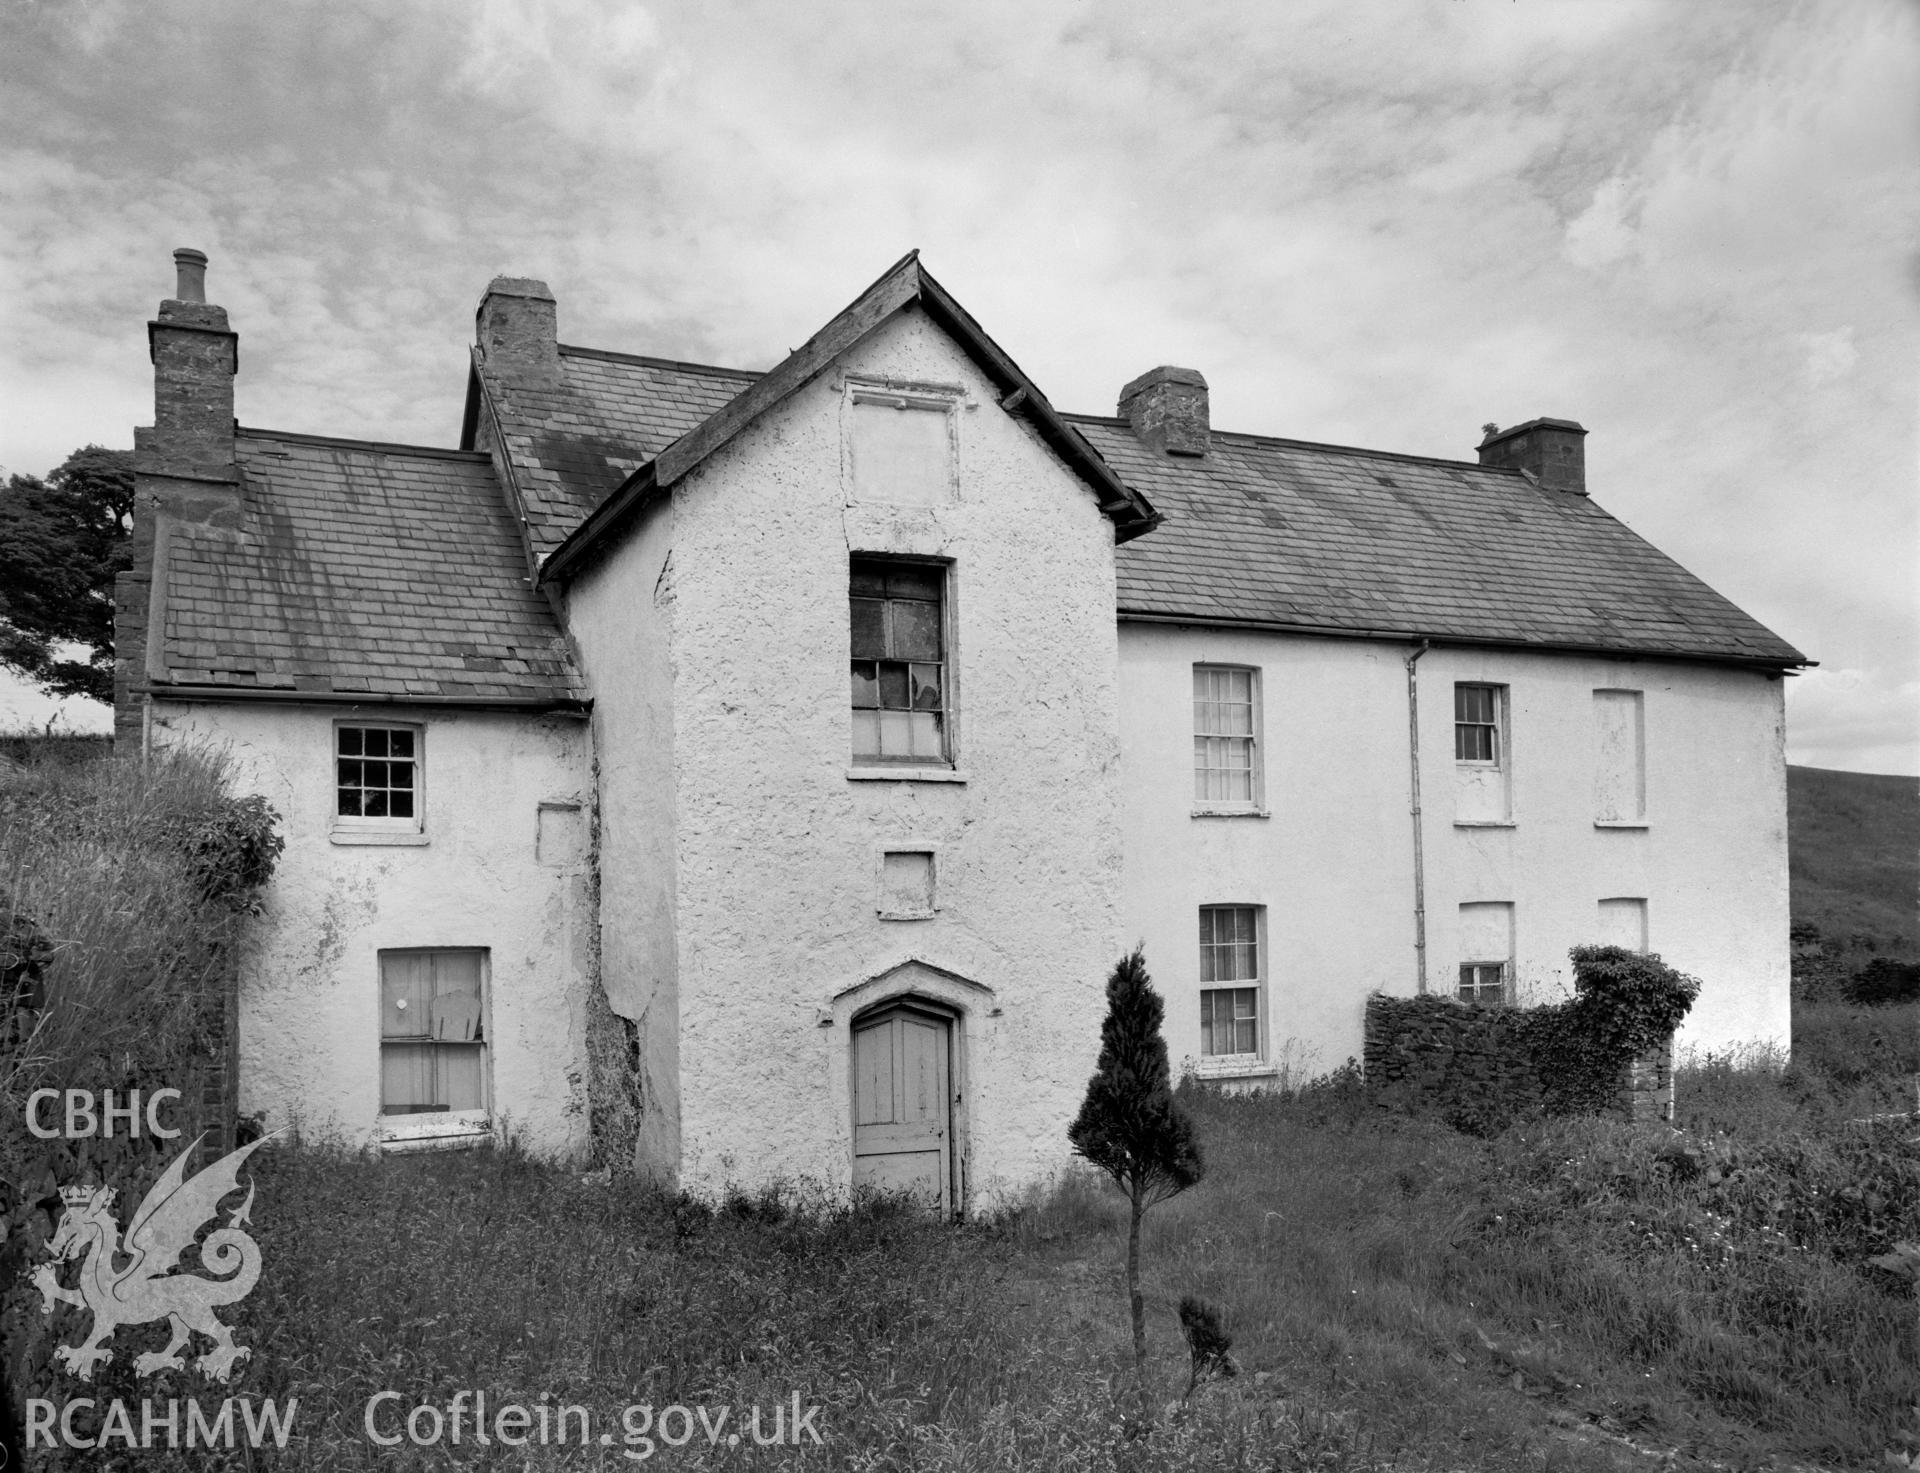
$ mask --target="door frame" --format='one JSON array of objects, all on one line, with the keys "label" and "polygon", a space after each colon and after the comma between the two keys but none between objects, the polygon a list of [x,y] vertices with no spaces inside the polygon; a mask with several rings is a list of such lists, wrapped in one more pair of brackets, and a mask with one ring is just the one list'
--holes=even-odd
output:
[{"label": "door frame", "polygon": [[852,1102],[852,1025],[894,1004],[906,1004],[947,1023],[948,1128],[951,1136],[952,1210],[957,1219],[968,1213],[973,1176],[973,1055],[984,1020],[998,1013],[994,988],[916,958],[909,958],[837,992],[820,1009],[820,1025],[834,1045],[828,1051],[828,1083],[841,1103],[843,1179],[851,1188],[854,1109]]},{"label": "door frame", "polygon": [[966,1213],[966,1129],[961,1105],[966,1101],[966,1088],[960,1074],[960,1041],[966,1037],[966,1021],[955,1006],[917,993],[896,993],[860,1008],[847,1022],[847,1169],[850,1182],[855,1168],[854,1146],[860,1129],[852,1063],[852,1035],[869,1022],[891,1012],[913,1012],[947,1029],[947,1191],[948,1215],[958,1219]]}]

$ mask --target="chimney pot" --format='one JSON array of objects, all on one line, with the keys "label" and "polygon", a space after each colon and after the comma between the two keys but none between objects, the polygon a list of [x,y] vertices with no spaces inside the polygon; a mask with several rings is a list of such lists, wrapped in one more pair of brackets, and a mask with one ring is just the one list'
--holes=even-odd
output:
[{"label": "chimney pot", "polygon": [[1119,393],[1119,414],[1128,420],[1137,438],[1154,448],[1177,456],[1203,457],[1210,446],[1210,414],[1208,386],[1202,374],[1192,369],[1162,364],[1128,383]]},{"label": "chimney pot", "polygon": [[175,300],[194,303],[206,303],[205,275],[208,259],[204,252],[191,248],[179,248],[173,252],[177,277]]},{"label": "chimney pot", "polygon": [[1477,449],[1480,465],[1514,468],[1529,473],[1546,489],[1586,496],[1583,441],[1588,431],[1575,421],[1551,418],[1536,418],[1501,431],[1491,424],[1485,426],[1485,437]]}]

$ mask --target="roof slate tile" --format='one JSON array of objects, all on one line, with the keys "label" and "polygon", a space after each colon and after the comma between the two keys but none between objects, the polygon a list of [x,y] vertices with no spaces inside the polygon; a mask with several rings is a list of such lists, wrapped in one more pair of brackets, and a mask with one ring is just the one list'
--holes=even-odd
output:
[{"label": "roof slate tile", "polygon": [[[167,542],[163,656],[172,682],[262,689],[287,688],[572,701],[583,691],[548,603],[527,582],[520,541],[490,465],[480,456],[242,430],[238,442],[245,520],[236,532],[174,523]],[[457,630],[465,642],[525,660],[523,671],[476,677],[428,631],[438,623]]]}]

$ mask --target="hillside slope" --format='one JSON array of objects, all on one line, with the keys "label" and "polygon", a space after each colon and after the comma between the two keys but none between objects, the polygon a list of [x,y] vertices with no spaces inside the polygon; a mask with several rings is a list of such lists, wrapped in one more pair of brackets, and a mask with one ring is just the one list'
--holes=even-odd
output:
[{"label": "hillside slope", "polygon": [[1920,953],[1920,779],[1788,766],[1788,788],[1791,906],[1794,921],[1815,923],[1824,935],[1837,938],[1863,933],[1878,938],[1883,948]]}]

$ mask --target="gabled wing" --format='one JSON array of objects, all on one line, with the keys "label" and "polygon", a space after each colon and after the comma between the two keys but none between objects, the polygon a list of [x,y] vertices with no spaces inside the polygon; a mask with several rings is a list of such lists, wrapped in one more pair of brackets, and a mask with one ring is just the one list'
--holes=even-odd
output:
[{"label": "gabled wing", "polygon": [[136,1257],[127,1274],[148,1279],[170,1271],[203,1225],[214,1217],[221,1199],[239,1188],[238,1171],[245,1159],[272,1137],[263,1136],[217,1160],[189,1180],[184,1178],[185,1164],[203,1135],[181,1152],[147,1194],[130,1221],[123,1248]]}]

